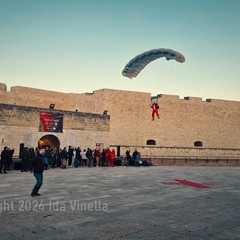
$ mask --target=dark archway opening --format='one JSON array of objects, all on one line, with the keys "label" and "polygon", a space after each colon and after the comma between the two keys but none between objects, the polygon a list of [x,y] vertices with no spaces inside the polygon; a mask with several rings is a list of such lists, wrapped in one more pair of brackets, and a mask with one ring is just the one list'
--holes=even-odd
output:
[{"label": "dark archway opening", "polygon": [[39,149],[48,147],[52,149],[55,147],[59,148],[60,146],[60,142],[58,138],[56,136],[52,135],[48,134],[50,135],[46,135],[42,137],[41,138],[38,142],[38,147],[41,148]]}]

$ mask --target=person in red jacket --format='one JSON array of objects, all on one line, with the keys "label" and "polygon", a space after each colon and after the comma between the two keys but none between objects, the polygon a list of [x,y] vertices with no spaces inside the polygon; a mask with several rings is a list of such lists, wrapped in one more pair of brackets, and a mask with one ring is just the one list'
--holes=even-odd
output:
[{"label": "person in red jacket", "polygon": [[109,166],[111,159],[111,151],[108,147],[106,150],[106,166]]},{"label": "person in red jacket", "polygon": [[156,103],[152,103],[151,105],[152,111],[152,122],[154,119],[155,113],[159,119],[160,118],[159,115],[158,111],[159,107],[158,103],[154,102]]},{"label": "person in red jacket", "polygon": [[94,155],[96,162],[96,167],[99,167],[100,154],[100,150],[99,149],[95,149],[94,151]]},{"label": "person in red jacket", "polygon": [[114,167],[114,163],[116,156],[115,151],[113,148],[110,155],[111,167]]}]

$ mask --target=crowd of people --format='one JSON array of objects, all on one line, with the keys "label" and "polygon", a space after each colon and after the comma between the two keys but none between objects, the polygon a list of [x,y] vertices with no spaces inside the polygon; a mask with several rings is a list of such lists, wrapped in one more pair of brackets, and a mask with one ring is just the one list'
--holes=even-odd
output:
[{"label": "crowd of people", "polygon": [[[71,146],[67,147],[61,148],[54,147],[54,148],[45,147],[45,153],[43,157],[44,166],[45,170],[52,168],[61,168],[65,169],[69,167],[102,167],[109,166],[113,167],[116,158],[116,154],[114,149],[107,148],[100,151],[100,149],[94,149],[88,148],[83,150],[79,147],[75,148]],[[24,147],[20,153],[21,171],[24,172],[30,171],[32,168],[32,163],[38,154],[40,148],[32,148]],[[4,150],[1,152],[1,156],[0,165],[1,169],[0,173],[2,173],[2,169],[5,174],[13,163],[13,156],[14,150],[4,146]]]},{"label": "crowd of people", "polygon": [[[115,149],[106,148],[101,150],[97,148],[95,149],[88,148],[84,149],[77,147],[70,146],[68,147],[61,148],[53,147],[55,148],[44,147],[45,152],[43,157],[44,169],[46,170],[50,168],[61,168],[65,169],[69,167],[105,167],[109,166],[114,167],[115,163],[116,157]],[[39,152],[40,148],[32,148],[24,147],[20,153],[21,165],[21,171],[24,172],[31,171],[33,162]],[[3,173],[7,173],[10,167],[13,163],[13,157],[14,149],[12,149],[4,146],[4,150],[1,152],[0,171],[1,174],[3,168]],[[123,164],[127,166],[138,166],[145,165],[139,153],[136,148],[131,156],[130,150],[126,151]]]}]

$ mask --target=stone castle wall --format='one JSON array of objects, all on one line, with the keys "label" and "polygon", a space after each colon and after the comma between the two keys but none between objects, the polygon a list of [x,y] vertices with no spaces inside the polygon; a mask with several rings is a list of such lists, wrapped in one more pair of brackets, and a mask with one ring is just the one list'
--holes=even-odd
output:
[{"label": "stone castle wall", "polygon": [[40,112],[49,112],[49,109],[41,108],[36,108],[16,105],[0,104],[0,137],[2,148],[6,145],[7,146],[16,148],[15,155],[17,155],[19,151],[20,143],[24,143],[27,147],[36,147],[39,140],[44,136],[50,134],[55,136],[59,139],[61,147],[70,146],[74,141],[74,146],[80,146],[83,148],[89,147],[94,148],[97,143],[102,143],[109,144],[109,124],[110,126],[109,116],[96,114],[65,111],[51,111],[51,112],[63,114],[63,133],[45,132],[39,132]]},{"label": "stone castle wall", "polygon": [[[159,95],[158,102],[160,106],[160,119],[155,119],[153,122],[151,116],[150,99],[151,95],[148,93],[132,92],[128,91],[108,90],[105,89],[94,92],[91,96],[92,105],[99,105],[100,111],[104,110],[102,109],[101,104],[107,109],[111,117],[110,132],[111,143],[114,145],[146,145],[146,141],[150,139],[156,140],[156,146],[175,147],[194,147],[194,142],[199,141],[203,142],[203,147],[208,148],[240,148],[240,102],[209,99],[203,102],[201,98],[187,97],[181,100],[178,96],[170,95]],[[103,99],[100,105],[98,99]],[[88,110],[82,106],[82,111]]]},{"label": "stone castle wall", "polygon": [[[152,122],[150,103],[151,93],[105,89],[98,90],[91,93],[64,93],[24,87],[12,87],[10,91],[6,91],[6,84],[0,84],[0,102],[3,103],[37,107],[42,108],[48,108],[50,103],[55,103],[55,110],[60,110],[73,111],[77,110],[82,113],[102,114],[105,109],[110,116],[109,137],[109,144],[112,146],[125,146],[134,148],[136,146],[144,152],[148,154],[180,155],[184,152],[186,154],[192,154],[196,152],[194,148],[194,142],[199,141],[203,143],[202,151],[197,151],[197,153],[212,154],[212,149],[218,149],[222,155],[234,154],[240,155],[238,150],[236,154],[235,149],[240,149],[240,102],[212,99],[204,101],[200,98],[192,97],[186,97],[180,100],[179,96],[163,94],[159,95],[158,102],[160,106],[160,119],[156,119]],[[156,148],[149,148],[146,144],[149,139],[156,140]],[[230,154],[229,149],[234,149],[234,151]]]}]

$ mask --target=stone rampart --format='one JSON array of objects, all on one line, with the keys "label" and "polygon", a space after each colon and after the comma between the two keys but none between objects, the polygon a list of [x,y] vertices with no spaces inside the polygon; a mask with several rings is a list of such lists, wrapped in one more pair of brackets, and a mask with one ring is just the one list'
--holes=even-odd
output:
[{"label": "stone rampart", "polygon": [[[214,99],[208,99],[205,101],[198,97],[185,97],[181,99],[176,95],[159,94],[158,98],[160,118],[152,121],[150,103],[151,93],[106,89],[97,90],[91,93],[62,93],[38,89],[17,86],[12,87],[10,91],[6,91],[6,84],[0,84],[0,103],[20,105],[47,109],[51,103],[54,103],[56,111],[78,111],[80,115],[84,113],[89,113],[85,119],[85,130],[89,132],[94,125],[95,118],[93,114],[102,115],[104,110],[107,110],[107,114],[111,116],[108,127],[109,128],[108,143],[114,146],[120,145],[139,146],[146,146],[149,139],[153,140],[156,147],[169,149],[162,152],[166,155],[179,155],[183,152],[192,156],[192,152],[184,148],[194,149],[196,143],[202,143],[201,147],[209,150],[204,151],[199,151],[197,153],[212,154],[211,149],[224,149],[224,155],[229,153],[228,149],[240,149],[240,102]],[[66,120],[66,124],[82,129],[77,123],[79,119],[76,115],[70,117]],[[12,115],[8,115],[4,122],[9,121],[13,124],[14,118],[10,121],[9,119]],[[28,121],[35,121],[36,126],[38,123],[38,116]],[[173,148],[181,148],[186,150],[177,151]],[[18,122],[24,122],[19,116]],[[104,126],[104,122],[100,123]]]}]

